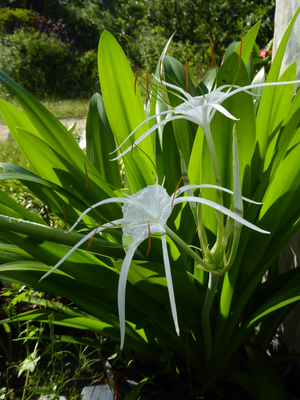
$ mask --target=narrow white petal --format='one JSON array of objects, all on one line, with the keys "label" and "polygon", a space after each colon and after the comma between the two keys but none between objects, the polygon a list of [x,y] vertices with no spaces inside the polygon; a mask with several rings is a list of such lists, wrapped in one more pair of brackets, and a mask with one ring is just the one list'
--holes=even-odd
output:
[{"label": "narrow white petal", "polygon": [[[224,107],[217,103],[210,103],[206,104],[208,105],[219,111],[221,113],[227,117],[233,120],[239,120],[226,110]],[[211,113],[211,117],[215,114],[213,112],[213,115]]]},{"label": "narrow white petal", "polygon": [[[187,100],[191,100],[189,99],[193,97],[189,94],[189,93],[185,91],[180,87],[176,85],[171,84],[164,81],[162,81],[157,77],[154,74],[153,76],[158,82],[162,82],[162,84],[173,89],[182,93]],[[185,99],[181,99],[184,100],[185,102]]]},{"label": "narrow white petal", "polygon": [[95,208],[104,204],[117,202],[124,203],[128,200],[125,198],[110,198],[101,201],[87,208],[80,216],[69,230],[70,233],[74,228],[88,212]]},{"label": "narrow white petal", "polygon": [[120,332],[120,336],[121,340],[120,347],[122,349],[124,345],[125,335],[125,301],[126,283],[130,265],[134,254],[140,242],[134,241],[129,247],[123,262],[120,273],[118,287],[118,310],[119,314]]},{"label": "narrow white petal", "polygon": [[170,264],[168,255],[166,239],[165,235],[162,235],[161,238],[162,243],[163,257],[167,282],[168,289],[171,308],[171,310],[175,327],[176,332],[179,337],[180,334],[179,326],[176,307],[174,292],[172,279],[171,272]]},{"label": "narrow white petal", "polygon": [[[142,140],[158,128],[159,126],[164,125],[169,122],[173,120],[180,119],[184,119],[189,120],[194,123],[199,124],[199,120],[198,122],[195,118],[188,117],[184,115],[177,115],[179,116],[174,116],[165,119],[156,124],[137,139],[133,144],[133,146],[128,147],[128,148],[116,157],[110,161],[114,161],[117,160],[126,154],[131,151],[132,147],[134,147],[139,144]],[[170,111],[173,112],[175,111]]]},{"label": "narrow white petal", "polygon": [[180,197],[175,199],[174,201],[174,205],[181,203],[190,201],[192,202],[196,202],[207,205],[219,211],[237,221],[253,230],[257,231],[261,233],[269,234],[270,232],[262,229],[247,221],[233,212],[223,206],[209,200],[197,197],[191,197],[188,196],[184,197]]},{"label": "narrow white petal", "polygon": [[[137,130],[147,122],[150,121],[150,120],[162,115],[165,115],[171,112],[170,110],[166,110],[168,111],[163,111],[152,116],[146,119],[135,128],[126,138],[113,152],[112,152],[108,154],[112,154],[116,152]],[[113,158],[112,162],[114,160]]]},{"label": "narrow white petal", "polygon": [[[240,175],[239,157],[238,152],[238,148],[236,130],[235,126],[234,124],[233,131],[233,166],[234,188],[234,211],[240,213],[238,214],[243,215],[243,206],[241,190]],[[238,224],[237,226],[235,222],[235,226],[238,227]]]},{"label": "narrow white petal", "polygon": [[[190,184],[192,185],[186,185],[179,188],[176,193],[177,196],[182,193],[191,189],[206,188],[211,188],[223,191],[228,193],[234,195],[234,192],[226,188],[216,185],[208,184],[194,185]],[[242,197],[242,199],[250,203],[256,204],[259,205],[264,204],[261,202],[257,202],[253,200],[249,199],[245,197]]]},{"label": "narrow white petal", "polygon": [[272,82],[256,84],[251,84],[243,87],[239,87],[231,92],[230,91],[227,95],[227,97],[229,97],[239,92],[246,91],[250,94],[252,95],[256,95],[254,93],[250,92],[248,92],[248,88],[250,90],[254,88],[271,86],[275,86],[286,85],[291,84],[300,83],[300,80],[296,80],[294,81],[276,82]]},{"label": "narrow white petal", "polygon": [[112,223],[107,223],[102,226],[97,228],[94,230],[90,232],[85,236],[74,246],[67,252],[65,256],[60,259],[60,261],[45,274],[40,278],[40,281],[47,277],[49,275],[65,261],[69,256],[85,242],[89,239],[95,234],[98,233],[107,228],[117,228],[119,227],[111,224]]}]

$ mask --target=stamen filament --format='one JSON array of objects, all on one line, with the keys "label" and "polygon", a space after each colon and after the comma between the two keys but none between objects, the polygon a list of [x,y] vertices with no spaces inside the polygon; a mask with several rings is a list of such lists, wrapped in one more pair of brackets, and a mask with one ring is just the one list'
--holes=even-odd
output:
[{"label": "stamen filament", "polygon": [[88,189],[89,181],[88,172],[87,171],[86,164],[84,161],[84,167],[87,179],[86,189]]},{"label": "stamen filament", "polygon": [[86,251],[88,252],[90,246],[97,232],[99,227],[100,227],[101,223],[101,221],[100,221],[91,238],[88,244]]},{"label": "stamen filament", "polygon": [[148,220],[148,247],[146,255],[148,257],[150,251],[151,245],[151,239],[150,224]]},{"label": "stamen filament", "polygon": [[243,37],[241,37],[241,43],[239,53],[239,69],[241,69],[241,62],[240,64],[241,59],[241,55],[243,42]]},{"label": "stamen filament", "polygon": [[64,205],[63,206],[63,217],[65,229],[69,232],[67,233],[70,234],[70,233],[67,228],[66,219]]},{"label": "stamen filament", "polygon": [[173,196],[171,206],[171,210],[173,209],[173,205],[176,193],[183,178],[181,177],[177,185],[173,194]]},{"label": "stamen filament", "polygon": [[135,75],[134,90],[136,96],[136,87],[138,75],[140,69],[139,67]]},{"label": "stamen filament", "polygon": [[148,75],[148,71],[146,71],[146,89],[148,98],[150,103],[151,103],[151,100],[149,92],[149,86]]},{"label": "stamen filament", "polygon": [[211,57],[211,65],[213,68],[214,62],[213,49],[213,45],[211,37],[210,39],[210,43]]},{"label": "stamen filament", "polygon": [[162,60],[160,60],[159,69],[159,75],[160,83],[163,84],[161,74],[162,70],[161,72]]},{"label": "stamen filament", "polygon": [[132,159],[132,155],[134,146],[135,134],[135,132],[133,135],[131,147],[131,161]]},{"label": "stamen filament", "polygon": [[188,91],[188,68],[187,57],[185,60],[186,75],[186,91]]}]

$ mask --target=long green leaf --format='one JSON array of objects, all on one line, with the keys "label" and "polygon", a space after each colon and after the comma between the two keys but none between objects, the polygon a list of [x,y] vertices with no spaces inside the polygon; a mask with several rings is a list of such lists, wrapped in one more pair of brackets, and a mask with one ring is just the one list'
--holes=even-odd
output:
[{"label": "long green leaf", "polygon": [[[105,198],[114,196],[112,189],[109,186],[101,177],[95,168],[80,148],[71,134],[50,112],[29,93],[0,70],[0,80],[7,88],[15,98],[28,116],[24,118],[24,113],[16,108],[12,111],[13,106],[6,102],[1,102],[1,107],[0,111],[4,120],[7,124],[11,133],[20,147],[29,151],[28,146],[24,140],[23,134],[26,135],[23,130],[30,131],[32,135],[31,148],[31,157],[27,160],[31,163],[36,163],[36,159],[41,159],[38,149],[40,144],[44,142],[60,160],[74,176],[78,175],[80,182],[82,194],[86,185],[85,170],[85,165],[89,173],[89,195],[97,201]],[[38,163],[37,168],[42,167],[43,163]],[[31,124],[27,124],[29,118]],[[19,128],[19,134],[17,134],[17,128]]]},{"label": "long green leaf", "polygon": [[286,399],[286,395],[285,390],[278,371],[272,362],[270,358],[265,351],[264,353],[261,349],[257,349],[253,347],[246,346],[247,355],[250,362],[251,368],[253,372],[255,385],[258,390],[260,399],[263,400],[267,398],[277,400],[282,400]]},{"label": "long green leaf", "polygon": [[[135,91],[135,86],[134,77],[126,57],[119,44],[109,32],[104,31],[100,38],[98,55],[98,63],[101,89],[108,120],[117,142],[120,145],[135,128],[146,119],[142,101],[137,86]],[[153,152],[153,140],[149,137],[142,141],[139,146],[143,152],[136,149],[133,150],[132,155],[128,154],[123,157],[127,178],[133,193],[150,184],[155,183],[155,172],[152,163],[154,159]],[[135,137],[137,138],[148,129],[147,122],[137,131]],[[132,138],[122,146],[121,150],[124,150],[132,144]]]},{"label": "long green leaf", "polygon": [[[260,104],[257,116],[257,137],[259,148],[258,146],[259,155],[260,159],[264,159],[267,147],[268,139],[272,133],[271,126],[272,122],[273,106],[273,101],[269,101],[274,98],[274,94],[277,89],[275,86],[271,86],[264,89],[264,91],[260,101]],[[286,47],[291,31],[300,11],[300,7],[293,17],[288,26],[278,48],[268,75],[267,82],[276,82],[278,79],[282,61]]]},{"label": "long green leaf", "polygon": [[115,140],[109,124],[107,118],[102,97],[99,93],[95,93],[90,102],[86,125],[86,146],[87,156],[104,179],[114,188],[121,188],[121,181],[119,167],[119,163],[110,161],[111,157],[110,153],[115,150]]}]

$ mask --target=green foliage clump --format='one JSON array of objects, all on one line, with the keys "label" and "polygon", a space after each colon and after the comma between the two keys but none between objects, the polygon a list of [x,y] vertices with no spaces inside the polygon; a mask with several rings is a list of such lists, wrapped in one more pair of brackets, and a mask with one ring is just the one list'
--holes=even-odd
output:
[{"label": "green foliage clump", "polygon": [[153,56],[156,60],[168,39],[175,31],[171,46],[168,53],[182,62],[187,58],[189,62],[193,66],[193,74],[196,75],[207,70],[211,62],[210,39],[213,41],[214,59],[220,66],[222,59],[222,55],[231,42],[240,40],[259,19],[263,20],[257,42],[260,47],[264,47],[273,38],[275,0],[268,1],[244,0],[237,2],[226,0],[211,2],[204,0],[195,1],[187,0],[178,1],[170,0],[163,1],[159,0],[144,0],[137,2],[133,0],[112,0],[109,8],[108,2],[101,2],[103,10],[108,9],[115,19],[112,32],[119,42],[134,66],[153,70]]},{"label": "green foliage clump", "polygon": [[36,13],[30,11],[26,9],[12,9],[7,7],[1,10],[0,17],[0,27],[1,35],[8,34],[12,34],[16,29],[20,29],[22,27],[28,26],[28,27],[33,25],[34,21],[36,21]]},{"label": "green foliage clump", "polygon": [[10,35],[6,35],[2,38],[0,58],[0,68],[27,89],[35,93],[38,97],[69,96],[79,96],[91,94],[97,81],[97,65],[95,52],[91,50],[87,52],[81,57],[79,53],[71,50],[70,46],[57,37],[51,32],[47,34],[36,31],[32,28],[24,28]]},{"label": "green foliage clump", "polygon": [[[56,83],[47,77],[45,90],[39,89],[43,84],[32,84],[28,86],[23,82],[27,80],[26,73],[20,83],[27,88],[36,96],[54,95],[65,98],[72,96],[88,97],[94,92],[97,85],[95,54],[100,36],[104,30],[108,30],[117,40],[126,54],[134,71],[139,68],[154,72],[155,63],[170,36],[175,34],[167,53],[183,63],[188,59],[189,69],[193,76],[200,79],[211,64],[210,38],[213,42],[214,60],[216,65],[220,65],[225,50],[231,42],[239,41],[258,20],[262,20],[261,29],[256,41],[259,47],[264,48],[273,36],[275,0],[243,0],[236,2],[229,0],[218,0],[211,2],[204,0],[191,1],[157,0],[43,0],[0,0],[0,35],[2,39],[1,52],[10,53],[9,46],[10,35],[18,33],[22,27],[27,30],[33,29],[41,35],[35,37],[44,47],[46,39],[40,34],[53,35],[61,47],[61,52],[57,59],[64,73],[60,74],[56,67],[49,68],[56,79]],[[30,67],[36,63],[28,64],[28,58],[24,58],[16,49],[14,55],[17,59],[14,63],[22,62],[25,69],[30,70],[32,76],[39,80],[39,74],[35,77],[35,69]],[[13,67],[8,69],[7,64],[0,59],[0,68],[19,81],[18,75],[11,72]],[[70,81],[70,70],[75,68],[75,74]],[[56,46],[51,42],[49,50]],[[52,57],[56,57],[55,50]]]}]

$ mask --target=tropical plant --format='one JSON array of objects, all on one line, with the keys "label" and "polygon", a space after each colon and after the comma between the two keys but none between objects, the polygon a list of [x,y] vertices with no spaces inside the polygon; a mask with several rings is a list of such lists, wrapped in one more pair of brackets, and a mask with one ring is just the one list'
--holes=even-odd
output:
[{"label": "tropical plant", "polygon": [[[294,63],[279,77],[280,66],[291,29],[299,13],[300,8],[290,23],[277,51],[266,82],[263,68],[254,78],[249,60],[259,28],[259,22],[252,28],[237,47],[227,52],[221,67],[210,71],[196,87],[185,66],[162,51],[152,83],[147,78],[144,83],[149,99],[145,110],[136,82],[123,51],[110,33],[104,32],[99,42],[98,63],[102,94],[93,95],[89,108],[86,131],[86,156],[81,150],[69,131],[32,96],[1,71],[0,80],[15,98],[23,110],[1,100],[0,111],[16,142],[30,163],[35,173],[15,165],[2,163],[1,180],[18,179],[46,204],[65,225],[69,232],[48,226],[35,214],[23,208],[1,192],[0,216],[1,256],[0,279],[16,282],[46,293],[61,295],[75,303],[65,308],[47,301],[45,309],[25,312],[12,319],[46,321],[51,313],[53,323],[95,331],[112,340],[93,345],[116,355],[114,360],[123,365],[123,380],[114,381],[121,396],[125,396],[121,382],[128,378],[141,381],[126,397],[135,400],[148,382],[176,394],[223,396],[231,382],[230,388],[242,387],[255,399],[271,398],[275,399],[296,398],[287,393],[276,366],[276,356],[270,357],[267,350],[283,318],[300,298],[299,287],[300,274],[298,268],[279,274],[276,268],[277,257],[300,226],[299,193],[300,189],[299,152],[300,95],[293,96],[296,69]],[[116,142],[121,149],[116,161],[111,161]]]},{"label": "tropical plant", "polygon": [[[51,313],[47,322],[26,321],[22,323],[2,324],[8,337],[5,342],[0,340],[0,344],[3,348],[2,353],[7,356],[2,358],[2,363],[0,373],[1,385],[7,385],[1,388],[0,399],[13,400],[17,398],[27,399],[35,399],[37,395],[45,395],[45,398],[64,398],[58,395],[64,393],[68,399],[81,399],[80,390],[88,383],[98,381],[103,374],[101,366],[101,361],[95,349],[88,345],[93,342],[93,337],[87,335],[81,339],[81,344],[78,344],[78,339],[74,341],[74,328],[65,329],[59,333],[57,327],[53,325]],[[24,287],[14,287],[10,284],[10,288],[6,287],[2,294],[7,300],[3,308],[8,316],[16,315],[17,310],[31,309],[38,305],[31,305],[29,300],[32,295],[40,299],[38,308],[44,308],[45,295],[40,292],[38,293]],[[59,302],[66,299],[52,299],[58,308],[64,305]]]}]

